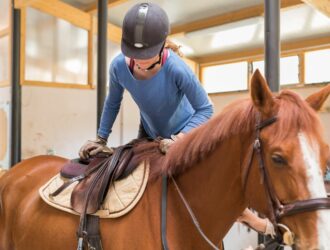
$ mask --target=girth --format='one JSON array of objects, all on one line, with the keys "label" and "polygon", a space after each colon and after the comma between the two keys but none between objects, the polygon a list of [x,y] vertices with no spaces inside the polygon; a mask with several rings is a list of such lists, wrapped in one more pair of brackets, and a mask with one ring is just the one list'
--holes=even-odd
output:
[{"label": "girth", "polygon": [[260,135],[261,130],[266,127],[274,123],[277,119],[277,117],[273,117],[264,121],[260,122],[260,115],[259,113],[256,125],[256,137],[251,151],[249,160],[246,167],[243,170],[243,190],[246,190],[247,181],[248,179],[252,164],[254,155],[257,154],[261,178],[261,182],[264,186],[267,199],[268,206],[270,211],[270,219],[274,225],[276,233],[280,236],[279,221],[281,218],[299,213],[313,211],[321,209],[330,209],[330,197],[324,198],[309,199],[305,200],[288,203],[285,204],[280,201],[277,196],[273,185],[270,179],[269,174],[266,168],[263,156],[262,145],[262,141]]}]

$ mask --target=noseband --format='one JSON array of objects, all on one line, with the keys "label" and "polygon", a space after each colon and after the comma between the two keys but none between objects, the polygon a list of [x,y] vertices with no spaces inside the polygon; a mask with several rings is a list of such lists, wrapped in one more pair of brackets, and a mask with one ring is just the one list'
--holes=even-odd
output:
[{"label": "noseband", "polygon": [[261,178],[261,182],[264,186],[267,199],[268,207],[270,211],[270,218],[269,218],[274,225],[276,234],[281,236],[280,232],[280,228],[285,228],[286,233],[290,233],[291,242],[284,242],[285,244],[290,245],[294,244],[293,235],[291,231],[288,228],[281,224],[279,222],[281,218],[303,212],[307,212],[322,209],[330,209],[330,197],[326,198],[320,198],[297,201],[289,203],[283,203],[279,200],[277,196],[273,185],[270,179],[269,174],[266,168],[263,154],[262,141],[260,134],[262,129],[276,122],[277,118],[276,116],[273,117],[264,121],[261,121],[260,114],[257,119],[256,126],[256,135],[251,154],[247,167],[243,169],[243,190],[246,190],[247,181],[252,164],[255,153],[257,154]]}]

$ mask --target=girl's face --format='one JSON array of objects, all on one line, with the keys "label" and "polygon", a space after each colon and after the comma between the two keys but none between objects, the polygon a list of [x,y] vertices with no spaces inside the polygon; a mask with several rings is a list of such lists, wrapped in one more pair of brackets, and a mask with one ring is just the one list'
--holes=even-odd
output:
[{"label": "girl's face", "polygon": [[149,67],[154,63],[158,61],[159,57],[158,53],[157,55],[149,59],[142,59],[144,60],[138,59],[134,59],[134,60],[136,64],[141,70],[145,70]]}]

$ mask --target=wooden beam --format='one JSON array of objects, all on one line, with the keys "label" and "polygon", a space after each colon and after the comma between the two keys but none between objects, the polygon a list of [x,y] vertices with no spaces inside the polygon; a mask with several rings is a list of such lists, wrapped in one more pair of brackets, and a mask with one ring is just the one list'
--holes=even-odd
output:
[{"label": "wooden beam", "polygon": [[91,28],[88,32],[88,77],[88,83],[91,87],[93,85],[94,79],[94,26],[95,28],[94,21],[97,19],[92,18],[92,21]]},{"label": "wooden beam", "polygon": [[[108,23],[107,30],[107,35],[108,39],[116,43],[119,43],[120,45],[122,34],[122,29],[119,27],[110,23]],[[96,17],[92,17],[94,18],[93,23],[93,30],[94,34],[97,34],[98,28],[97,30],[97,25],[98,21]]]},{"label": "wooden beam", "polygon": [[51,15],[65,20],[69,22],[78,27],[88,30],[91,28],[91,18],[90,14],[84,12],[76,8],[57,0],[48,0],[46,1],[36,1],[32,2],[30,6],[43,12],[47,13]]},{"label": "wooden beam", "polygon": [[[171,29],[171,35],[176,35],[190,32],[208,28],[221,25],[238,21],[263,15],[264,11],[264,5],[260,4],[255,6],[246,8],[231,12],[222,14],[220,15],[207,18],[180,25],[174,26]],[[301,0],[281,0],[281,8],[285,8],[294,6],[302,4]]]},{"label": "wooden beam", "polygon": [[[114,7],[118,5],[122,4],[129,1],[127,0],[108,0],[108,8]],[[96,3],[94,3],[90,6],[87,8],[83,10],[92,14],[95,14],[97,11],[97,1],[94,2]]]},{"label": "wooden beam", "polygon": [[[202,66],[208,66],[220,64],[230,63],[247,60],[251,60],[262,59],[264,55],[264,47],[252,49],[247,49],[239,51],[229,51],[222,53],[215,54],[192,58],[194,60],[198,63],[202,64]],[[301,40],[297,41],[285,42],[281,44],[281,55],[286,55],[306,51],[317,50],[321,49],[330,48],[330,36],[325,37],[317,38]]]},{"label": "wooden beam", "polygon": [[42,0],[15,0],[14,7],[17,9],[19,9],[27,7],[31,5],[31,4]]},{"label": "wooden beam", "polygon": [[6,36],[10,34],[10,28],[9,27],[1,30],[0,31],[0,38]]},{"label": "wooden beam", "polygon": [[5,81],[0,81],[0,87],[5,87],[10,85],[10,81],[8,80],[3,80]]},{"label": "wooden beam", "polygon": [[330,0],[301,0],[304,2],[309,5],[313,7],[327,16],[330,17]]},{"label": "wooden beam", "polygon": [[64,88],[83,89],[94,89],[94,86],[89,85],[85,84],[66,83],[54,82],[35,81],[26,80],[25,80],[22,85],[37,86],[47,87],[60,88]]},{"label": "wooden beam", "polygon": [[303,52],[298,54],[299,62],[299,83],[301,84],[305,83],[305,55]]},{"label": "wooden beam", "polygon": [[24,6],[22,9],[21,7],[20,24],[21,28],[20,33],[20,77],[19,81],[21,85],[25,79],[25,59],[26,55],[25,51],[26,43],[25,44],[26,38],[26,9]]},{"label": "wooden beam", "polygon": [[[95,23],[97,26],[97,21],[91,19],[96,19],[94,16],[69,5],[58,0],[50,0],[46,1],[42,0],[36,0],[30,2],[29,6],[40,11],[56,17],[67,21],[76,26],[88,31],[93,29],[94,34],[97,34],[97,28],[95,28]],[[121,28],[110,23],[108,23],[108,39],[116,43],[120,43],[121,39]],[[29,0],[24,0],[27,1]]]}]

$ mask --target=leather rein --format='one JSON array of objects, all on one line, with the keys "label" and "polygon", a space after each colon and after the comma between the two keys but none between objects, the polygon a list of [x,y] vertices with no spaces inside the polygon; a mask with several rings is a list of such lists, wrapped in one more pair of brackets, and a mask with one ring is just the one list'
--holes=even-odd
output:
[{"label": "leather rein", "polygon": [[[280,228],[284,229],[289,233],[291,238],[290,242],[283,242],[289,246],[294,244],[294,234],[286,226],[279,223],[280,219],[288,216],[303,212],[307,212],[322,209],[330,209],[330,197],[324,198],[319,198],[296,201],[288,203],[283,203],[279,200],[277,196],[273,185],[270,179],[269,174],[265,166],[265,163],[263,155],[262,140],[260,136],[261,130],[277,121],[277,117],[275,116],[264,121],[261,121],[260,114],[257,119],[256,128],[256,135],[253,146],[249,161],[247,167],[243,169],[243,190],[246,190],[246,186],[255,153],[257,155],[258,159],[259,168],[261,177],[261,182],[264,186],[267,199],[268,207],[270,211],[270,219],[274,226],[277,236],[281,235],[280,232]],[[281,237],[281,241],[283,240]]]}]

